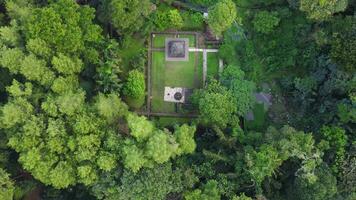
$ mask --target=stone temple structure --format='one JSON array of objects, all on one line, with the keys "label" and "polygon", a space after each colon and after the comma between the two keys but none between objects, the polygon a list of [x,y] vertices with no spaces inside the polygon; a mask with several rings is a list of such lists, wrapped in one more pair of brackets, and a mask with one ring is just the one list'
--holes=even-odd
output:
[{"label": "stone temple structure", "polygon": [[193,89],[189,89],[180,87],[165,87],[164,101],[168,102],[179,103],[188,103],[189,99],[189,98],[192,94]]},{"label": "stone temple structure", "polygon": [[188,61],[189,59],[189,39],[187,38],[166,38],[165,45],[165,55],[166,61]]}]

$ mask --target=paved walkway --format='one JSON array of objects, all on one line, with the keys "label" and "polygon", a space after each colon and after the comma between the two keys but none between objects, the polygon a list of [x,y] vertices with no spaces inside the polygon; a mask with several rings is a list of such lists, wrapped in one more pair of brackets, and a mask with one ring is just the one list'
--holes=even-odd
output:
[{"label": "paved walkway", "polygon": [[209,53],[214,53],[218,52],[218,49],[203,49],[193,48],[189,48],[189,52],[204,52],[205,51]]},{"label": "paved walkway", "polygon": [[203,82],[205,86],[207,74],[207,51],[205,48],[203,51]]},{"label": "paved walkway", "polygon": [[221,74],[222,73],[224,68],[223,64],[223,60],[221,59],[219,59],[219,74]]}]

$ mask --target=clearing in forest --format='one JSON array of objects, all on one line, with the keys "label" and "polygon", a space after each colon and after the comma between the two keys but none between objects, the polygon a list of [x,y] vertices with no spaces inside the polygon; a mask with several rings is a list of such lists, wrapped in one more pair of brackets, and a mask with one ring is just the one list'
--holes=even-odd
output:
[{"label": "clearing in forest", "polygon": [[[196,115],[196,111],[192,110],[188,100],[184,103],[174,102],[167,102],[167,91],[178,91],[181,89],[190,91],[203,87],[204,83],[208,76],[213,76],[217,78],[219,70],[219,64],[221,65],[218,58],[217,49],[208,49],[200,48],[204,45],[199,43],[199,33],[191,32],[175,32],[173,33],[152,33],[150,37],[149,55],[149,61],[147,70],[148,94],[147,103],[148,115],[155,116],[188,117],[192,117]],[[173,58],[167,58],[170,53]]]}]

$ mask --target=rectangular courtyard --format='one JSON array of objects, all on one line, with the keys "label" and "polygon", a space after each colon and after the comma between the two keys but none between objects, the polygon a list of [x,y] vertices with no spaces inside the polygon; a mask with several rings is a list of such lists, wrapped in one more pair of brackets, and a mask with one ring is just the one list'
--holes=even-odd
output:
[{"label": "rectangular courtyard", "polygon": [[[149,61],[147,73],[148,78],[148,99],[147,104],[149,115],[155,116],[160,116],[193,115],[197,113],[194,110],[185,108],[190,107],[181,104],[164,101],[165,87],[179,87],[191,89],[198,89],[204,87],[204,76],[212,76],[218,79],[219,65],[218,53],[213,52],[209,52],[206,57],[207,61],[206,72],[204,72],[203,65],[203,52],[199,44],[199,33],[189,33],[185,32],[183,33],[152,33],[150,38]],[[189,40],[189,46],[188,59],[183,61],[168,61],[166,58],[165,44],[167,38],[173,39],[176,38],[182,38],[179,40]]]}]

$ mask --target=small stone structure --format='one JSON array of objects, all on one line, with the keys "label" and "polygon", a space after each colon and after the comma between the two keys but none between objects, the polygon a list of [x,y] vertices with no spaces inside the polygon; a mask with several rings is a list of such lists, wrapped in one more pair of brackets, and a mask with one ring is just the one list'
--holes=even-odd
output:
[{"label": "small stone structure", "polygon": [[166,61],[189,61],[189,39],[187,38],[166,38],[165,43],[165,55]]},{"label": "small stone structure", "polygon": [[165,87],[164,96],[164,101],[168,102],[181,103],[187,103],[189,98],[190,97],[192,93],[192,89],[190,89],[179,87]]}]

